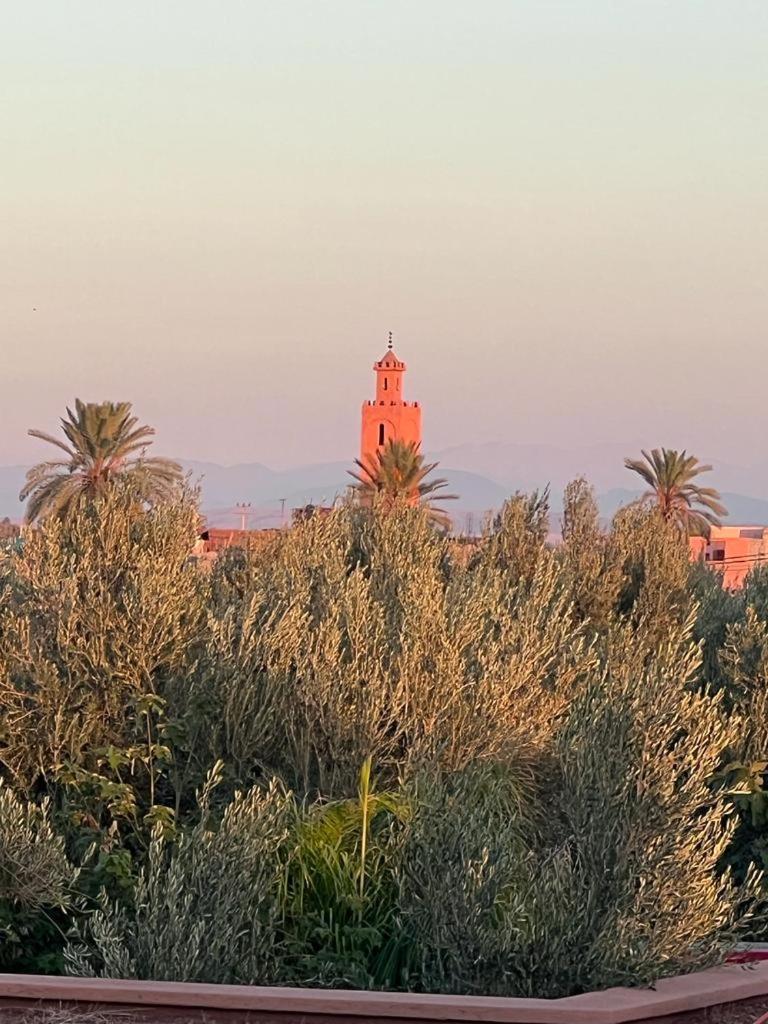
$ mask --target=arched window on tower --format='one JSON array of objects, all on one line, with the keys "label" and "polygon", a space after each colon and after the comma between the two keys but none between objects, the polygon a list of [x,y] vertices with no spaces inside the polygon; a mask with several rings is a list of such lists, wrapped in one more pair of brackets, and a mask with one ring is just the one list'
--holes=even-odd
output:
[{"label": "arched window on tower", "polygon": [[383,446],[385,442],[385,427],[382,422],[379,426],[379,435],[378,442],[379,446]]},{"label": "arched window on tower", "polygon": [[384,379],[384,384],[383,386],[385,391],[389,390],[388,389],[388,379],[386,376]]}]

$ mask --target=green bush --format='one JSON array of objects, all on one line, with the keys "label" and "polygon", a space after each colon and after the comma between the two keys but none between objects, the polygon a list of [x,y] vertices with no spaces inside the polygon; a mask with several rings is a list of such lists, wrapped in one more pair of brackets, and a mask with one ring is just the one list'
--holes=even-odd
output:
[{"label": "green bush", "polygon": [[61,928],[66,920],[62,913],[72,906],[77,873],[67,858],[64,840],[51,825],[49,801],[38,804],[22,800],[0,781],[0,969],[7,971],[22,970],[55,971],[64,965],[60,955],[63,934]]},{"label": "green bush", "polygon": [[372,781],[370,757],[361,768],[357,797],[302,808],[297,818],[295,841],[286,866],[283,925],[286,947],[285,978],[297,984],[397,988],[402,982],[403,958],[408,955],[395,912],[395,875],[403,826],[411,814],[408,799],[402,791],[377,791]]},{"label": "green bush", "polygon": [[543,549],[531,574],[522,579],[494,567],[496,552],[481,552],[471,572],[452,564],[449,542],[433,530],[426,515],[409,509],[376,518],[343,508],[324,518],[313,517],[290,532],[266,558],[260,557],[240,581],[241,598],[214,620],[208,649],[188,696],[206,721],[197,725],[195,748],[203,763],[221,758],[243,785],[261,770],[278,775],[297,791],[334,797],[354,794],[360,765],[370,755],[386,779],[395,780],[428,761],[455,769],[480,757],[521,756],[544,742],[578,682],[595,662],[584,628],[575,622],[565,572],[552,553]]},{"label": "green bush", "polygon": [[[83,769],[119,782],[139,775],[148,795],[153,786],[152,748],[158,741],[153,719],[168,678],[187,673],[203,636],[206,619],[206,581],[189,561],[197,514],[192,498],[145,512],[136,509],[130,496],[117,492],[64,523],[54,521],[26,536],[23,552],[7,560],[0,584],[0,704],[3,713],[2,762],[17,785],[28,788],[57,781],[63,769]],[[132,750],[142,744],[144,761],[132,752],[124,773],[109,764],[111,750]]]},{"label": "green bush", "polygon": [[211,792],[217,780],[214,772],[200,796],[200,822],[171,840],[158,827],[153,834],[146,865],[140,873],[130,907],[105,897],[100,908],[88,918],[79,938],[66,951],[69,968],[72,973],[122,978],[152,978],[160,980],[265,984],[275,979],[280,953],[276,938],[281,872],[281,850],[288,834],[288,800],[275,785],[265,792],[256,789],[236,795],[214,827],[209,821]]},{"label": "green bush", "polygon": [[754,572],[740,597],[724,593],[716,577],[690,565],[684,537],[652,512],[630,507],[604,532],[588,485],[578,480],[566,492],[562,545],[550,547],[548,495],[514,496],[470,554],[436,531],[423,510],[343,508],[307,518],[257,551],[230,553],[205,573],[189,557],[198,520],[194,494],[145,511],[118,490],[62,523],[46,523],[0,559],[0,774],[14,789],[0,829],[0,852],[23,850],[32,875],[16,872],[18,891],[0,895],[2,935],[21,937],[2,963],[59,970],[66,931],[68,970],[108,976],[554,996],[609,984],[638,983],[717,962],[745,929],[760,935],[757,873],[768,844],[768,803],[763,788],[768,749],[768,574]]}]

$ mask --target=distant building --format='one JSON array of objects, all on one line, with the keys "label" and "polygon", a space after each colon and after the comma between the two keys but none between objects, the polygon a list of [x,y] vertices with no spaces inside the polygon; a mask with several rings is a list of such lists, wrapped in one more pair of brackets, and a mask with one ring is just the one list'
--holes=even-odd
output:
[{"label": "distant building", "polygon": [[6,517],[0,521],[0,541],[14,540],[20,536],[20,527],[14,523],[7,517]]},{"label": "distant building", "polygon": [[293,508],[291,513],[292,525],[297,525],[308,520],[314,516],[328,516],[333,510],[333,506],[326,506],[311,504],[312,503],[299,507]]},{"label": "distant building", "polygon": [[376,400],[364,402],[362,408],[361,461],[366,464],[371,460],[375,460],[377,452],[391,441],[420,444],[422,439],[421,408],[417,402],[406,402],[403,397],[403,382],[407,364],[399,360],[392,350],[391,333],[388,350],[381,360],[375,363],[373,368],[376,374]]},{"label": "distant building", "polygon": [[279,535],[281,531],[277,529],[244,530],[210,527],[201,532],[193,550],[193,556],[198,557],[214,557],[223,551],[232,548],[239,548],[243,549],[263,545]]},{"label": "distant building", "polygon": [[741,587],[748,572],[755,566],[768,563],[768,527],[760,526],[728,526],[712,527],[709,538],[693,537],[690,541],[692,557],[703,562],[709,567],[722,573],[724,587],[728,589],[736,589]]}]

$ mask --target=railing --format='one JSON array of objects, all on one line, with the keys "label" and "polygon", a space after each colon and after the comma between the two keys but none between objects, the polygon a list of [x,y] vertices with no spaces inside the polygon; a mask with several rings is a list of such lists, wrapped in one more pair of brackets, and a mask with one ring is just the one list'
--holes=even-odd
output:
[{"label": "railing", "polygon": [[383,401],[367,400],[362,404],[366,407],[397,407],[418,408],[420,407],[419,402],[410,402],[399,400],[395,400],[387,402]]}]

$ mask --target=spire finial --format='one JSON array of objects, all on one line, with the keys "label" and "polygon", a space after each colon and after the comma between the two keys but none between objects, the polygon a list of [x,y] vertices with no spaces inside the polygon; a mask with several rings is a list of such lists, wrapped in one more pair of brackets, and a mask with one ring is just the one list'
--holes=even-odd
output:
[{"label": "spire finial", "polygon": [[393,348],[392,331],[388,331],[388,351],[392,351]]}]

